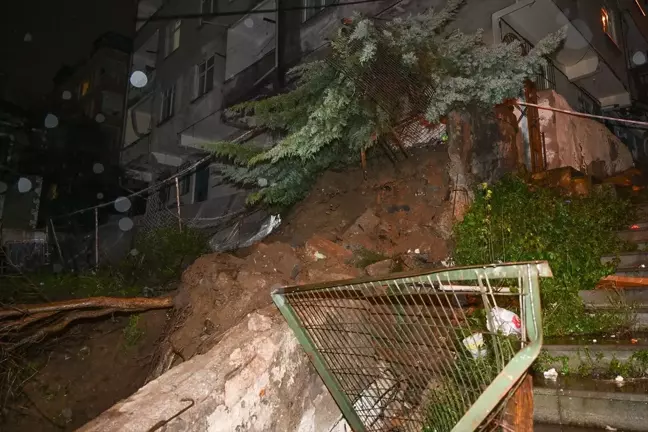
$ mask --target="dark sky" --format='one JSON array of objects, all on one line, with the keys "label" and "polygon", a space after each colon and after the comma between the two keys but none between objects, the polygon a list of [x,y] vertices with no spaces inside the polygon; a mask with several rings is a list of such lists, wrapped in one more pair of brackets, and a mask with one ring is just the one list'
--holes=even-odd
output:
[{"label": "dark sky", "polygon": [[[76,63],[91,51],[93,39],[107,31],[113,31],[129,36],[133,36],[136,0],[0,0],[0,97],[6,97],[12,102],[27,108],[40,108],[51,89],[53,76],[61,65]],[[24,42],[25,33],[30,33],[32,37],[31,42]]]}]

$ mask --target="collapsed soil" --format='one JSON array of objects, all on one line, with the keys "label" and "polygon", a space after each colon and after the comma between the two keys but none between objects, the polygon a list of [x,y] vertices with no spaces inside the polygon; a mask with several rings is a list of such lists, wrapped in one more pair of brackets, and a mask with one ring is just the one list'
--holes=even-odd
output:
[{"label": "collapsed soil", "polygon": [[38,371],[26,381],[21,395],[5,412],[4,422],[0,423],[0,430],[40,432],[75,430],[104,411],[118,401],[137,391],[144,383],[150,371],[154,352],[166,326],[168,311],[158,310],[141,313],[136,326],[129,325],[129,316],[122,315],[98,321],[77,323],[57,337],[46,342],[32,352],[25,366]]},{"label": "collapsed soil", "polygon": [[368,161],[366,178],[360,167],[342,172],[327,171],[317,183],[310,195],[287,214],[281,227],[262,243],[234,254],[209,254],[201,257],[184,272],[181,285],[176,294],[176,319],[167,323],[165,311],[143,313],[139,325],[144,327],[143,337],[133,346],[126,347],[124,329],[128,321],[125,317],[77,325],[39,351],[30,361],[39,364],[38,371],[25,385],[25,396],[7,412],[3,429],[32,431],[71,430],[82,425],[142,386],[164,351],[172,358],[171,366],[205,352],[219,341],[223,334],[251,312],[271,303],[270,292],[277,287],[353,278],[365,275],[381,275],[396,271],[438,266],[448,255],[448,239],[451,228],[452,203],[448,201],[447,154],[445,149],[413,149],[409,158],[394,165],[389,160],[380,158]]}]

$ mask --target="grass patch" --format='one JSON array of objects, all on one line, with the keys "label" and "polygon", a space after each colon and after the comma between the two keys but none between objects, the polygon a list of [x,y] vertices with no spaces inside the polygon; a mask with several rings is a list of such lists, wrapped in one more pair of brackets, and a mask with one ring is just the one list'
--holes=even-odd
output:
[{"label": "grass patch", "polygon": [[124,344],[126,348],[131,348],[137,345],[138,343],[144,335],[144,331],[139,327],[140,315],[136,314],[129,317],[128,322],[126,326],[122,332],[124,340]]},{"label": "grass patch", "polygon": [[552,268],[554,278],[541,280],[541,292],[543,304],[543,322],[546,336],[599,333],[621,329],[629,325],[627,314],[605,312],[592,314],[587,312],[578,294],[579,290],[593,289],[601,278],[612,273],[614,266],[600,264],[601,255],[617,253],[627,249],[627,245],[616,237],[615,231],[629,224],[633,216],[629,201],[617,198],[611,191],[606,189],[595,191],[588,197],[565,197],[552,190],[531,187],[517,177],[509,176],[491,187],[483,185],[477,193],[475,201],[462,222],[455,226],[456,245],[454,258],[458,265],[474,265],[501,261],[506,262],[534,260],[547,260]]}]

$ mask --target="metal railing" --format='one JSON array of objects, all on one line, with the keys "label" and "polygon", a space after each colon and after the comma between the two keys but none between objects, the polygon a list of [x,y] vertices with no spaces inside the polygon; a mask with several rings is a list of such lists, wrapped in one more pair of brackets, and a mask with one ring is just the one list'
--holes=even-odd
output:
[{"label": "metal railing", "polygon": [[[350,428],[355,432],[396,430],[403,431],[468,431],[488,429],[506,425],[504,405],[540,351],[542,343],[539,277],[551,277],[551,270],[545,261],[450,269],[425,273],[405,274],[387,279],[365,279],[278,289],[272,297],[340,408]],[[505,315],[513,320],[505,322]]]}]

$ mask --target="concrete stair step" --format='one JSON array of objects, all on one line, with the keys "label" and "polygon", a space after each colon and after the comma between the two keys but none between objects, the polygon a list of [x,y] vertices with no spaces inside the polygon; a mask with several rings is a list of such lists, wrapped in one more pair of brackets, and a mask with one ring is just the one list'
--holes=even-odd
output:
[{"label": "concrete stair step", "polygon": [[557,381],[552,381],[536,376],[534,380],[534,420],[538,423],[588,428],[589,430],[614,428],[620,431],[646,431],[648,424],[648,384],[644,381],[630,382],[626,381],[621,387],[612,380],[597,380],[572,376],[559,377]]},{"label": "concrete stair step", "polygon": [[[583,363],[593,367],[600,372],[605,372],[610,363],[614,359],[624,362],[629,360],[633,354],[648,349],[648,332],[633,332],[632,336],[595,336],[555,339],[546,341],[543,347],[553,358],[564,358],[556,361],[550,365],[560,371],[565,365],[562,359],[567,358],[567,365],[572,372],[576,372]],[[633,338],[636,343],[632,343]]]},{"label": "concrete stair step", "polygon": [[633,319],[633,328],[638,329],[644,329],[648,328],[648,288],[627,288],[618,290],[608,289],[600,289],[579,291],[579,295],[585,304],[586,309],[594,311],[617,311],[622,314],[630,314],[629,319]]},{"label": "concrete stair step", "polygon": [[619,276],[639,278],[644,278],[648,277],[648,264],[646,264],[645,267],[638,266],[634,267],[619,267],[615,270],[614,275]]},{"label": "concrete stair step", "polygon": [[635,251],[631,252],[624,252],[617,255],[606,255],[601,257],[601,263],[605,264],[614,262],[618,260],[617,266],[620,268],[638,267],[642,264],[646,265],[648,269],[648,251]]},{"label": "concrete stair step", "polygon": [[628,229],[628,230],[617,231],[617,236],[622,240],[629,242],[636,243],[648,243],[648,229],[644,229],[632,230]]}]

